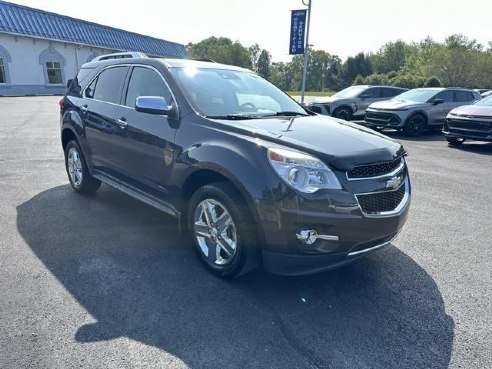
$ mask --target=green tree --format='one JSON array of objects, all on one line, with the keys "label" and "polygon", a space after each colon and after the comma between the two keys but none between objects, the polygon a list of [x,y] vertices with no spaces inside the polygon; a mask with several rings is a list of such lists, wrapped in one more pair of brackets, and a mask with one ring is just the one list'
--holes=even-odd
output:
[{"label": "green tree", "polygon": [[397,42],[389,42],[379,49],[379,51],[375,54],[370,56],[371,63],[375,72],[387,74],[391,71],[399,71],[404,66],[406,61],[409,56],[416,52],[415,46],[409,45],[399,39]]},{"label": "green tree", "polygon": [[257,71],[259,75],[266,79],[269,79],[271,75],[271,55],[267,50],[263,49],[259,55],[257,63],[257,66],[256,71]]},{"label": "green tree", "polygon": [[248,51],[250,58],[253,70],[257,72],[258,60],[261,50],[259,45],[257,44],[259,43],[255,43],[248,48]]},{"label": "green tree", "polygon": [[234,65],[246,68],[252,68],[252,64],[248,50],[238,42],[234,42],[228,38],[220,37],[219,38],[211,37],[194,44],[190,43],[187,46],[188,56],[193,59],[210,59],[222,63]]},{"label": "green tree", "polygon": [[371,85],[387,85],[389,81],[387,76],[384,74],[371,74],[365,78],[365,83]]},{"label": "green tree", "polygon": [[373,73],[373,71],[371,63],[368,57],[363,53],[359,53],[354,57],[348,57],[343,66],[343,77],[345,82],[347,86],[351,84],[358,75],[365,77]]}]

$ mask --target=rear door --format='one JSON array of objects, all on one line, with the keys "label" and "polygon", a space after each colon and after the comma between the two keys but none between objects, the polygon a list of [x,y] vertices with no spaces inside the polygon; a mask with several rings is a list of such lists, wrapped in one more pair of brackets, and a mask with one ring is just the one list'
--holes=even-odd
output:
[{"label": "rear door", "polygon": [[136,99],[140,96],[157,96],[165,98],[169,105],[175,104],[175,100],[165,79],[160,72],[149,66],[134,66],[123,96],[122,105],[117,108],[115,116],[118,121],[125,123],[125,127],[119,130],[113,145],[116,158],[116,167],[121,177],[146,191],[155,190],[165,194],[173,163],[174,147],[174,142],[176,131],[176,121],[165,116],[142,113],[135,110]]},{"label": "rear door", "polygon": [[122,88],[126,78],[129,68],[128,66],[113,66],[105,69],[88,85],[84,91],[79,108],[81,117],[83,119],[89,152],[88,158],[94,168],[110,172],[114,164],[114,157],[111,149],[113,136],[119,132],[120,128],[114,119],[114,115],[121,96]]},{"label": "rear door", "polygon": [[358,99],[357,106],[357,112],[354,114],[364,114],[369,105],[375,102],[379,101],[384,100],[381,95],[381,88],[375,87],[371,87],[366,90],[360,94]]}]

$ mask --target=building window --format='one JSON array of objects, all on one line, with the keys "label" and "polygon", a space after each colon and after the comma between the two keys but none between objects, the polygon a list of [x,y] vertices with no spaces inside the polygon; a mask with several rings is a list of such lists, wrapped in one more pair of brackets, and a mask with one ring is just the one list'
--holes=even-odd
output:
[{"label": "building window", "polygon": [[63,83],[62,79],[61,66],[59,62],[53,62],[48,61],[46,64],[48,79],[48,83],[51,84],[61,84]]},{"label": "building window", "polygon": [[6,83],[6,76],[4,64],[3,58],[0,57],[0,83]]}]

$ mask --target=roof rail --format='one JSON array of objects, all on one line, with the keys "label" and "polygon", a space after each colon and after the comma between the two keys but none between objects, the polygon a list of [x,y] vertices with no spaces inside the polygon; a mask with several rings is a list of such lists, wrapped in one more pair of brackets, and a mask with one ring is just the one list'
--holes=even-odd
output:
[{"label": "roof rail", "polygon": [[92,62],[103,61],[113,59],[137,58],[147,58],[147,55],[143,53],[139,52],[121,52],[119,53],[115,53],[102,55],[97,57],[92,60]]}]

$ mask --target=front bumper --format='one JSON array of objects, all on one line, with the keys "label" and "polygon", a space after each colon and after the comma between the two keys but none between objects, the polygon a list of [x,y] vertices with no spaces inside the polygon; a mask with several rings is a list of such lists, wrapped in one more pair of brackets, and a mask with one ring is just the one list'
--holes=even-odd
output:
[{"label": "front bumper", "polygon": [[365,118],[365,122],[367,126],[384,127],[391,127],[398,128],[403,126],[405,119],[395,112],[393,111],[384,111],[366,110]]},{"label": "front bumper", "polygon": [[[263,250],[263,262],[265,270],[274,274],[287,275],[299,275],[320,272],[344,265],[390,244],[402,228],[407,218],[411,200],[410,191],[410,182],[407,175],[405,182],[406,194],[397,208],[393,211],[374,214],[364,213],[355,198],[350,204],[348,198],[328,201],[319,201],[298,202],[297,206],[284,206],[279,209],[277,226],[281,229],[265,231],[267,246]],[[319,239],[309,246],[295,237],[301,229],[314,229],[318,234],[333,236],[329,239]]]},{"label": "front bumper", "polygon": [[274,274],[292,276],[309,274],[321,272],[337,268],[350,263],[371,253],[384,247],[391,245],[391,241],[394,237],[387,241],[367,248],[362,250],[349,253],[330,254],[318,255],[295,255],[275,253],[263,250],[263,261],[264,269],[269,272]]},{"label": "front bumper", "polygon": [[481,141],[492,142],[492,119],[487,121],[481,121],[479,120],[467,119],[447,118],[443,127],[443,132],[446,137],[464,138]]}]

